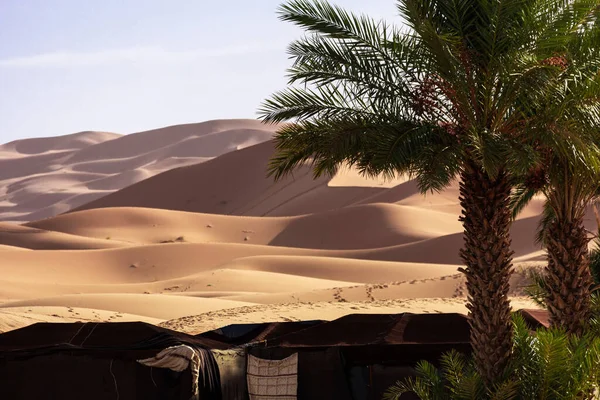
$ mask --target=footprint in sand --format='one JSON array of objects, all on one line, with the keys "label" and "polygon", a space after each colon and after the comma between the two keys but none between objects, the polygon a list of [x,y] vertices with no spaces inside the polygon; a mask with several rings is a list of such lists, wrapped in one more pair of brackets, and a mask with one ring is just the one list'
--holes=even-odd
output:
[{"label": "footprint in sand", "polygon": [[465,288],[463,284],[462,283],[456,286],[453,296],[454,298],[459,297],[463,297]]},{"label": "footprint in sand", "polygon": [[373,288],[369,286],[366,286],[366,291],[367,299],[372,302],[376,301],[375,300],[374,296],[372,294]]},{"label": "footprint in sand", "polygon": [[341,288],[336,288],[333,294],[334,299],[339,302],[346,302],[348,301],[344,298],[341,295],[343,291]]}]

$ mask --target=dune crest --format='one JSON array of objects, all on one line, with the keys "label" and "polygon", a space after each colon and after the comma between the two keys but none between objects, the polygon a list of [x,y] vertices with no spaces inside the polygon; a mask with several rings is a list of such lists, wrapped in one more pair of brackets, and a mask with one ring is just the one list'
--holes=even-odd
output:
[{"label": "dune crest", "polygon": [[125,135],[103,132],[82,132],[65,136],[19,140],[0,146],[0,221],[26,222],[57,215],[170,169],[206,161],[223,154],[269,140],[277,126],[263,124],[255,120],[233,120],[210,121],[194,124],[178,125]]}]

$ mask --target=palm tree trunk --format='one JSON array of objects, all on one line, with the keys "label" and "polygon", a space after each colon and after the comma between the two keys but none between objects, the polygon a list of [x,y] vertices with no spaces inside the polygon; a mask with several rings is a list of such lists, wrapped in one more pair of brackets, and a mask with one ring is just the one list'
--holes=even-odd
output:
[{"label": "palm tree trunk", "polygon": [[511,217],[509,206],[509,199],[511,188],[507,175],[503,172],[493,179],[474,163],[466,163],[461,174],[460,191],[460,203],[463,211],[460,218],[464,228],[464,246],[460,251],[460,255],[466,267],[461,269],[467,279],[468,303],[471,331],[471,342],[474,356],[478,370],[489,388],[500,378],[511,356],[512,342],[512,322],[510,302],[508,298],[510,277],[512,272],[512,257],[510,233]]},{"label": "palm tree trunk", "polygon": [[548,292],[547,303],[550,316],[550,323],[554,326],[566,329],[569,333],[581,335],[591,316],[590,291],[593,284],[593,279],[590,271],[588,249],[588,237],[583,223],[584,213],[573,210],[568,210],[576,215],[572,218],[555,218],[548,227],[547,242],[548,263],[547,268],[547,280]]}]

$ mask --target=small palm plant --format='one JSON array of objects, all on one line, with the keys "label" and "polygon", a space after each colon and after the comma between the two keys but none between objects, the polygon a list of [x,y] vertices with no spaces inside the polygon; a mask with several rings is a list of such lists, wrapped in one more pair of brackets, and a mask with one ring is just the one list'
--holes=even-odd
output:
[{"label": "small palm plant", "polygon": [[593,399],[598,390],[600,362],[600,339],[590,334],[579,337],[567,334],[564,330],[551,330],[541,329],[532,334],[521,315],[515,315],[513,319],[514,328],[513,351],[513,358],[505,373],[494,387],[487,389],[471,358],[454,351],[444,355],[441,360],[441,370],[422,360],[416,367],[417,377],[398,383],[388,389],[384,396],[384,400],[401,400],[404,393],[414,393],[423,400],[465,400],[469,399],[488,400],[584,400]]},{"label": "small palm plant", "polygon": [[456,351],[452,351],[442,356],[440,362],[441,366],[439,370],[433,365],[426,361],[422,361],[416,366],[417,377],[408,379],[403,382],[398,382],[387,390],[382,399],[387,400],[401,400],[404,393],[414,393],[422,400],[451,400],[484,399],[505,400],[514,399],[517,392],[517,387],[516,383],[507,379],[491,390],[487,390],[481,377],[475,367],[474,360]]}]

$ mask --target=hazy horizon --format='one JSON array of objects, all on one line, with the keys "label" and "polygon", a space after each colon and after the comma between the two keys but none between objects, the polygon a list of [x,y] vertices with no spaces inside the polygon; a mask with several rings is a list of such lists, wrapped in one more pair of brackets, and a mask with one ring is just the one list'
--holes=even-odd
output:
[{"label": "hazy horizon", "polygon": [[[166,126],[223,118],[257,118],[256,111],[261,102],[273,92],[285,87],[285,70],[290,64],[286,50],[288,43],[302,34],[299,29],[278,19],[275,11],[282,1],[264,0],[253,2],[237,0],[204,5],[196,1],[152,1],[128,0],[125,5],[115,0],[93,4],[71,0],[41,1],[4,0],[0,5],[0,78],[2,93],[0,97],[0,143],[28,137],[58,136],[88,130],[106,131],[125,134]],[[398,22],[394,0],[373,0],[367,3],[357,0],[336,0],[331,2],[353,11]]]}]

